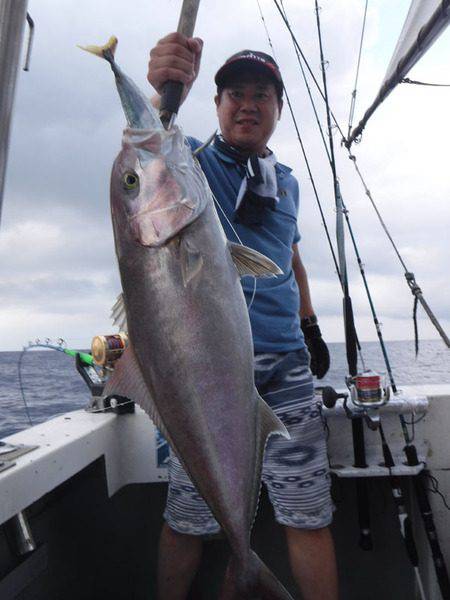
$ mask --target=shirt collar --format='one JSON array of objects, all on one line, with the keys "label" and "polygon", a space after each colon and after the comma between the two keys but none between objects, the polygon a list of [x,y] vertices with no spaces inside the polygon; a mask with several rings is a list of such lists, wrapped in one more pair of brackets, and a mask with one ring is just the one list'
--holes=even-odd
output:
[{"label": "shirt collar", "polygon": [[[216,155],[224,162],[232,164],[236,164],[235,160],[229,156],[225,154],[215,147],[214,144],[211,144],[211,148]],[[291,168],[281,163],[276,162],[275,167],[276,171],[282,175],[289,174],[292,170]]]}]

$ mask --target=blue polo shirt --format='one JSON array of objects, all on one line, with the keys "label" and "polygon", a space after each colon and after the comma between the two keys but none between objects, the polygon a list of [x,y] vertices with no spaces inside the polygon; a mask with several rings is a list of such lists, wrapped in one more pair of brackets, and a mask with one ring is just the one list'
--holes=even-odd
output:
[{"label": "blue polo shirt", "polygon": [[[234,211],[237,195],[245,173],[244,167],[220,151],[212,143],[197,156],[212,191],[227,218],[218,207],[217,211],[227,237],[230,241],[239,242],[227,220],[231,222],[243,244],[264,254],[274,261],[282,270],[284,274],[273,278],[257,278],[255,296],[251,302],[255,287],[255,278],[247,276],[241,280],[247,304],[251,304],[249,312],[255,352],[287,352],[305,347],[299,316],[300,300],[299,291],[292,268],[292,245],[300,240],[297,224],[297,217],[299,205],[299,193],[298,182],[291,174],[291,169],[279,163],[275,165],[277,180],[279,202],[275,210],[267,210],[263,225],[246,225],[234,222]],[[187,140],[193,150],[202,144],[197,140],[188,136]]]}]

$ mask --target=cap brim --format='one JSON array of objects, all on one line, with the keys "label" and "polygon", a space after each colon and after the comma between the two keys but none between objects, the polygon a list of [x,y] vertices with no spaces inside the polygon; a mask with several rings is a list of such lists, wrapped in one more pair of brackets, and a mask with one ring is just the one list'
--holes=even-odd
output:
[{"label": "cap brim", "polygon": [[246,58],[244,59],[240,59],[222,66],[216,74],[215,79],[215,84],[222,88],[227,82],[236,77],[244,71],[261,74],[266,76],[276,84],[282,87],[282,83],[281,79],[271,67],[263,63],[250,59]]}]

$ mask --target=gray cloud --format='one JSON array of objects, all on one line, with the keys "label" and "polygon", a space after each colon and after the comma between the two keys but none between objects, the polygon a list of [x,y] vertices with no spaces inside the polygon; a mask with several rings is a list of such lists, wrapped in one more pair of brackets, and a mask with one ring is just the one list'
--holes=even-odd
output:
[{"label": "gray cloud", "polygon": [[[104,43],[112,33],[119,37],[117,62],[149,95],[153,93],[145,79],[149,49],[159,38],[175,28],[181,0],[164,2],[165,10],[156,10],[148,0],[136,0],[131,8],[114,1],[66,0],[56,8],[53,0],[43,0],[29,6],[37,27],[30,74],[20,74],[15,107],[8,175],[0,238],[0,324],[3,348],[19,348],[29,337],[62,336],[86,347],[94,334],[111,329],[108,315],[119,286],[109,214],[109,179],[111,166],[119,147],[124,121],[109,65],[77,49],[76,44]],[[437,90],[420,90],[407,86],[395,91],[369,124],[362,143],[353,149],[369,186],[407,262],[436,312],[449,321],[450,287],[447,271],[449,255],[448,225],[450,217],[447,140],[450,126],[445,118],[447,97]],[[208,3],[201,5],[196,32],[205,40],[201,74],[178,118],[187,133],[205,139],[216,127],[213,76],[226,57],[245,46],[270,51],[256,4],[233,1],[224,4]],[[396,258],[385,238],[345,152],[341,151],[339,135],[335,133],[336,152],[343,193],[376,303],[390,339],[412,334],[408,322],[413,301]],[[315,307],[329,339],[342,339],[341,293],[305,166],[286,106],[272,145],[279,159],[293,167],[301,187],[301,252],[309,271]],[[272,2],[262,1],[262,7],[283,75],[296,113],[333,240],[335,215],[330,172],[289,37]],[[356,0],[323,1],[321,12],[331,100],[335,114],[345,128],[353,84],[362,15],[361,3]],[[376,93],[402,24],[402,13],[393,14],[388,0],[382,0],[370,8],[358,95],[357,116],[362,113]],[[319,79],[315,14],[309,2],[284,2],[297,35]],[[350,284],[355,307],[364,336],[374,338],[367,302],[351,249],[348,244]],[[412,74],[441,80],[450,44],[446,33]],[[323,106],[314,90],[321,122],[326,124]],[[422,329],[434,336],[428,325],[421,322]],[[239,14],[239,27],[231,14]]]}]

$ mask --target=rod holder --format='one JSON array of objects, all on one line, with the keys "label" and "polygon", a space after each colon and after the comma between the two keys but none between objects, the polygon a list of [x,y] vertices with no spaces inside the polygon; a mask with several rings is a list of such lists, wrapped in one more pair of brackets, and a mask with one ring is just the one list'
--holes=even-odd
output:
[{"label": "rod holder", "polygon": [[24,556],[36,550],[37,546],[33,537],[29,523],[25,513],[21,511],[5,523],[5,532],[9,543],[13,552],[18,556]]}]

